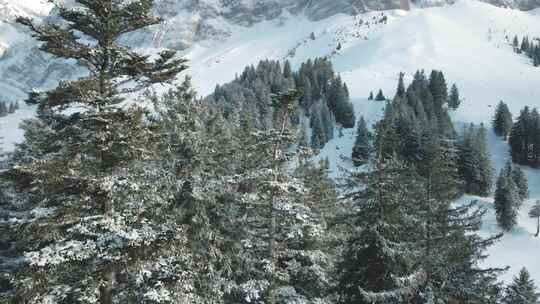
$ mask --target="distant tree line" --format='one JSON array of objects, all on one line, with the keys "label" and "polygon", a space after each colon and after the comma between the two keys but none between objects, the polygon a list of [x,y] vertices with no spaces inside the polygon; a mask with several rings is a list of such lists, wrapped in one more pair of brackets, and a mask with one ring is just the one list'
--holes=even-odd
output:
[{"label": "distant tree line", "polygon": [[0,117],[2,117],[13,113],[19,109],[19,105],[18,102],[12,102],[0,101]]},{"label": "distant tree line", "polygon": [[266,60],[262,61],[256,66],[249,66],[230,83],[216,86],[214,92],[205,99],[223,105],[226,117],[239,108],[243,116],[250,117],[250,122],[253,126],[263,128],[272,125],[275,118],[271,106],[271,95],[284,90],[295,89],[302,92],[297,113],[290,119],[299,124],[301,116],[309,118],[309,126],[312,130],[311,137],[303,140],[315,148],[321,148],[334,137],[335,122],[346,128],[353,128],[355,124],[355,117],[347,86],[334,71],[330,61],[321,57],[303,63],[298,71],[293,72],[290,64],[287,60],[283,65],[278,61]]},{"label": "distant tree line", "polygon": [[525,36],[520,40],[517,35],[513,38],[512,44],[514,51],[518,54],[523,54],[531,59],[534,66],[536,67],[540,66],[540,42],[539,38],[534,38],[532,39],[527,36]]},{"label": "distant tree line", "polygon": [[536,167],[540,166],[540,116],[538,110],[535,108],[524,107],[521,111],[513,125],[512,129],[509,136],[509,141],[512,159],[514,163]]}]

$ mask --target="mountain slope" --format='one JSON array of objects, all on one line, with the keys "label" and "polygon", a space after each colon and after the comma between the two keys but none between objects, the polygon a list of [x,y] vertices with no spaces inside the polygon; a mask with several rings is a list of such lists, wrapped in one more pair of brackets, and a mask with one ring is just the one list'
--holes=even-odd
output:
[{"label": "mountain slope", "polygon": [[[438,8],[414,9],[410,12],[395,10],[363,14],[356,17],[341,15],[315,22],[302,18],[289,18],[284,21],[266,21],[247,29],[239,29],[224,43],[202,42],[185,52],[192,61],[192,70],[198,90],[202,94],[210,93],[216,83],[222,83],[231,79],[247,64],[253,64],[263,58],[288,59],[295,65],[315,56],[330,56],[335,66],[349,86],[358,117],[363,114],[371,124],[377,120],[383,108],[381,104],[367,101],[366,97],[370,91],[382,88],[388,96],[392,96],[395,90],[398,73],[404,71],[409,81],[417,69],[439,69],[444,71],[448,81],[457,83],[464,100],[459,110],[451,114],[457,126],[472,122],[489,124],[496,104],[500,100],[507,102],[515,116],[524,105],[540,106],[540,87],[532,84],[540,82],[540,69],[533,67],[529,59],[514,54],[507,40],[507,36],[511,39],[514,34],[535,36],[540,34],[540,18],[538,11],[524,12],[496,7],[472,0],[460,0],[455,5]],[[540,240],[533,237],[535,230],[534,221],[527,217],[528,208],[536,199],[540,199],[540,171],[524,168],[530,182],[531,197],[520,211],[518,228],[504,236],[501,242],[492,248],[491,256],[485,263],[491,266],[509,265],[512,269],[502,277],[508,281],[522,266],[527,266],[536,280],[540,282],[540,267],[536,256],[540,249]],[[339,167],[348,167],[354,136],[354,130],[346,130],[341,138],[337,135],[323,150],[319,157],[329,157],[334,176],[339,176]],[[507,144],[490,133],[490,148],[494,166],[498,172],[509,157]],[[493,209],[493,198],[467,197],[462,200],[478,199],[489,210],[482,233],[493,234],[498,232]],[[315,41],[309,37],[312,31],[315,35]],[[340,42],[341,50],[335,50]]]},{"label": "mountain slope", "polygon": [[[166,19],[165,24],[154,27],[144,33],[128,37],[127,41],[144,49],[171,47],[184,50],[183,54],[192,60],[191,72],[200,95],[210,94],[216,84],[230,81],[249,64],[254,64],[263,59],[289,59],[296,68],[302,62],[312,57],[328,56],[349,86],[358,117],[363,114],[371,124],[376,121],[383,109],[380,103],[368,102],[366,98],[370,91],[382,88],[388,97],[393,96],[399,72],[405,72],[407,81],[417,69],[442,69],[450,82],[458,83],[464,101],[453,117],[457,125],[471,122],[488,124],[499,100],[504,100],[515,115],[525,105],[540,106],[540,68],[534,68],[528,59],[513,52],[507,40],[515,34],[540,36],[540,10],[525,12],[497,7],[474,0],[460,0],[454,5],[421,9],[415,8],[411,11],[391,10],[364,13],[353,16],[341,14],[322,19],[283,8],[293,8],[296,1],[278,1],[279,13],[256,13],[258,1],[184,1],[160,0],[157,9]],[[29,87],[36,86],[46,87],[54,84],[55,79],[77,76],[77,71],[47,58],[35,51],[34,42],[11,25],[3,23],[0,27],[1,41],[17,42],[0,61],[1,91],[5,98],[21,98]],[[536,257],[540,249],[540,240],[532,237],[534,223],[525,216],[527,211],[525,207],[521,211],[518,229],[505,236],[500,244],[494,247],[488,265],[510,265],[513,269],[503,278],[508,279],[522,267],[527,266],[536,280],[540,282],[540,266]],[[354,134],[353,130],[346,130],[342,137],[338,136],[325,147],[319,157],[329,157],[335,177],[339,175],[338,167],[351,165],[342,156],[350,156]],[[21,132],[15,128],[20,118],[32,116],[32,109],[26,108],[16,114],[2,119],[0,135],[6,137],[4,147],[9,150],[21,137]],[[495,168],[499,169],[508,158],[507,144],[492,135],[489,140]],[[531,199],[524,204],[528,206],[536,199],[540,199],[540,171],[525,169],[531,185]],[[492,210],[492,199],[480,199],[484,205],[491,210],[483,229],[484,234],[498,232]],[[501,0],[499,4],[514,6],[526,2]],[[431,5],[438,1],[427,1]]]}]

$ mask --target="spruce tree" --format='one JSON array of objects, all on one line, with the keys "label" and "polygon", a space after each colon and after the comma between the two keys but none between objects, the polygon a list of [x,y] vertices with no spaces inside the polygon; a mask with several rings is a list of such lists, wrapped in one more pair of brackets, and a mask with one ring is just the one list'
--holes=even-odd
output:
[{"label": "spruce tree", "polygon": [[517,52],[517,51],[519,47],[519,40],[517,36],[518,35],[514,36],[512,44],[515,51]]},{"label": "spruce tree", "polygon": [[494,203],[498,225],[505,231],[510,231],[517,223],[517,208],[519,204],[519,196],[517,188],[512,178],[508,173],[506,168],[501,170],[496,186],[495,197]]},{"label": "spruce tree", "polygon": [[513,125],[512,115],[507,106],[503,101],[500,101],[496,108],[495,113],[493,120],[493,127],[495,132],[498,136],[502,136],[506,140],[512,129]]},{"label": "spruce tree", "polygon": [[[344,251],[342,261],[338,267],[339,273],[339,303],[405,303],[414,293],[417,288],[423,283],[424,273],[416,267],[415,258],[418,254],[418,247],[415,243],[412,231],[416,230],[414,215],[417,206],[415,202],[419,195],[418,178],[409,167],[394,157],[385,156],[380,145],[385,141],[379,140],[373,170],[367,175],[367,185],[351,195],[356,212],[353,216],[354,226],[354,231],[350,238]],[[351,185],[356,188],[363,184],[361,176],[353,176],[350,181]],[[378,133],[378,138],[384,137],[387,133]],[[385,132],[384,127],[380,127],[377,132]]]},{"label": "spruce tree", "polygon": [[459,149],[459,156],[458,165],[461,177],[464,181],[464,192],[481,196],[488,196],[492,185],[493,168],[491,166],[490,157],[487,146],[487,134],[484,126],[477,127],[472,124],[467,128],[466,127],[458,145]]},{"label": "spruce tree", "polygon": [[127,96],[157,83],[168,83],[186,68],[184,59],[176,59],[174,51],[162,51],[153,59],[146,55],[141,55],[120,43],[123,35],[160,22],[151,13],[153,1],[76,0],[74,8],[57,5],[59,19],[50,19],[52,23],[36,24],[30,18],[21,17],[16,20],[30,29],[36,39],[41,42],[40,50],[62,59],[74,60],[89,71],[88,76],[72,81],[64,81],[39,99],[39,113],[33,125],[45,125],[50,143],[41,142],[43,150],[35,150],[32,142],[26,142],[29,161],[19,163],[7,172],[7,177],[26,194],[20,198],[30,214],[37,208],[44,211],[43,216],[31,219],[20,233],[20,244],[25,247],[27,263],[17,275],[17,300],[23,302],[38,302],[46,299],[53,302],[97,302],[101,303],[190,300],[189,273],[175,266],[185,263],[189,254],[180,249],[185,245],[181,227],[176,222],[175,216],[169,212],[170,204],[171,176],[155,165],[157,140],[145,120],[144,111],[135,101],[129,106],[123,104]]},{"label": "spruce tree", "polygon": [[453,84],[451,88],[450,94],[449,98],[448,103],[449,108],[454,110],[458,109],[461,103],[459,92],[458,88],[457,88],[456,84]]},{"label": "spruce tree", "polygon": [[522,202],[529,197],[528,181],[526,176],[522,169],[516,166],[513,166],[511,170],[511,176],[515,183],[518,191],[518,195],[520,200],[520,202]]},{"label": "spruce tree", "polygon": [[505,295],[502,302],[506,304],[536,304],[539,298],[537,294],[537,289],[534,282],[526,268],[523,268],[518,275],[514,277],[512,283],[509,284],[506,289]]},{"label": "spruce tree", "polygon": [[361,116],[357,124],[357,133],[355,142],[353,148],[352,155],[352,159],[355,166],[359,166],[364,164],[368,161],[370,154],[372,150],[371,144],[372,136],[368,129],[365,120]]},{"label": "spruce tree", "polygon": [[385,101],[386,99],[386,98],[383,93],[381,88],[378,92],[376,97],[375,98],[376,101]]},{"label": "spruce tree", "polygon": [[399,76],[398,85],[396,93],[396,96],[400,97],[404,97],[406,90],[405,92],[404,77],[404,73],[400,72]]},{"label": "spruce tree", "polygon": [[540,200],[537,200],[533,206],[531,208],[529,212],[529,217],[536,220],[537,222],[537,230],[535,236],[536,237],[538,237],[540,234]]}]

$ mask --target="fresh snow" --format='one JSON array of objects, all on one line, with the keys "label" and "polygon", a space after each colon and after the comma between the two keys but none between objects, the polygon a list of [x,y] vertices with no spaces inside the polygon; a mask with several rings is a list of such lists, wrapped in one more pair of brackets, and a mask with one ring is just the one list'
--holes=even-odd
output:
[{"label": "fresh snow", "polygon": [[[528,58],[514,54],[509,44],[514,35],[540,36],[540,10],[525,12],[495,7],[475,0],[458,0],[456,4],[437,8],[415,9],[409,12],[397,10],[369,13],[356,16],[339,15],[312,23],[307,18],[284,15],[280,18],[259,23],[249,28],[228,24],[227,29],[231,34],[227,39],[198,42],[182,53],[192,61],[191,73],[196,87],[201,95],[210,94],[217,84],[229,82],[249,64],[255,64],[261,59],[290,60],[294,68],[309,58],[328,56],[349,87],[357,116],[364,116],[370,125],[380,118],[385,104],[367,100],[368,92],[382,89],[387,97],[393,97],[399,72],[404,72],[408,82],[417,69],[439,69],[444,71],[449,85],[455,82],[459,88],[463,101],[459,110],[451,114],[457,126],[472,122],[489,124],[496,104],[501,100],[506,101],[515,117],[523,106],[540,106],[540,68],[534,68]],[[518,227],[490,250],[491,257],[484,263],[488,266],[511,266],[510,271],[502,277],[507,281],[525,265],[535,280],[540,283],[540,239],[534,239],[535,222],[527,217],[528,207],[540,196],[540,171],[524,168],[529,179],[530,197],[521,210]],[[317,158],[330,158],[334,178],[340,176],[339,167],[351,167],[350,156],[356,130],[343,130],[342,137],[337,130],[335,139],[329,142]],[[24,118],[32,116],[32,109],[23,107],[18,113],[0,119],[0,136],[4,137],[3,150],[12,150],[14,142],[21,140],[21,133],[15,126]],[[507,144],[490,133],[489,142],[494,166],[498,171],[509,158]],[[493,212],[493,198],[467,197],[461,200],[479,199],[490,211],[481,230],[484,235],[499,233]],[[338,43],[342,45],[341,50],[337,50]],[[309,37],[313,31],[315,40]]]}]

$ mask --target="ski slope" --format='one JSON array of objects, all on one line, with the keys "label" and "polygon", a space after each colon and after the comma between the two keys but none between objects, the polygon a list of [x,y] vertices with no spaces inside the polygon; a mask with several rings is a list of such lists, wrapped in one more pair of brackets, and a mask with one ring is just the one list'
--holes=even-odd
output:
[{"label": "ski slope", "polygon": [[[516,116],[524,105],[540,106],[540,68],[534,68],[528,58],[514,54],[509,44],[515,34],[540,37],[540,10],[525,12],[495,7],[476,0],[457,0],[455,5],[424,9],[414,8],[408,12],[397,10],[369,13],[356,16],[339,15],[312,23],[303,17],[284,15],[280,18],[259,23],[249,27],[227,25],[232,35],[224,40],[205,41],[197,43],[181,54],[191,59],[191,74],[199,94],[204,95],[211,93],[216,84],[229,82],[247,66],[263,59],[290,60],[294,68],[309,58],[328,56],[349,87],[357,116],[363,115],[370,124],[381,117],[384,104],[366,100],[370,91],[382,89],[387,97],[393,97],[399,72],[404,72],[408,82],[417,69],[439,69],[444,71],[448,82],[458,84],[463,101],[459,110],[451,115],[457,125],[472,122],[489,124],[496,104],[501,100],[505,101]],[[511,266],[510,271],[502,277],[507,281],[525,265],[535,279],[540,285],[540,240],[531,236],[535,231],[535,222],[527,217],[528,208],[536,199],[540,199],[540,171],[524,168],[529,180],[531,197],[520,211],[519,226],[490,250],[491,256],[485,263],[490,266]],[[338,135],[321,151],[320,158],[329,157],[334,177],[339,177],[339,167],[350,167],[351,163],[346,158],[350,156],[354,139],[354,130],[345,130],[342,137]],[[22,135],[15,128],[22,118],[31,116],[33,110],[26,108],[16,115],[0,119],[0,136],[4,137],[4,149],[9,151]],[[489,140],[494,168],[498,171],[509,157],[507,144],[491,134]],[[483,205],[490,209],[482,230],[485,234],[497,233],[492,198],[480,198]],[[478,199],[473,196],[462,199]]]}]

